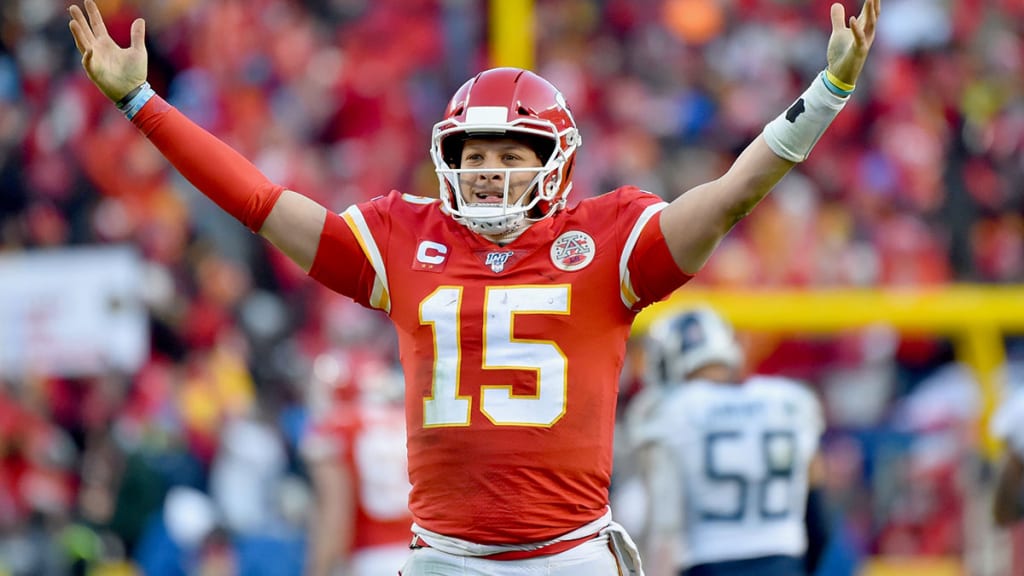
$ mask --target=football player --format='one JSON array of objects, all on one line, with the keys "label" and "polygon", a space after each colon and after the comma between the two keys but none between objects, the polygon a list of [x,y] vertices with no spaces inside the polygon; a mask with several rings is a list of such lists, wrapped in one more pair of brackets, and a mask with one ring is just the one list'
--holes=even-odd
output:
[{"label": "football player", "polygon": [[670,204],[630,185],[568,206],[576,154],[583,141],[568,103],[552,84],[527,69],[497,68],[483,71],[458,88],[433,131],[430,151],[439,179],[440,200],[392,192],[336,213],[305,196],[274,183],[231,148],[195,124],[159,96],[148,84],[144,20],[133,22],[130,47],[121,48],[110,38],[94,0],[84,0],[85,11],[72,5],[70,26],[88,77],[195,187],[257,234],[266,238],[317,281],[365,306],[385,312],[396,327],[406,384],[406,426],[414,550],[402,570],[405,576],[433,574],[592,576],[642,573],[634,546],[610,514],[608,501],[618,380],[633,319],[643,307],[668,295],[698,272],[725,234],[760,201],[791,168],[803,160],[850,98],[873,41],[881,1],[865,0],[859,15],[847,18],[841,3],[832,6],[832,31],[822,71],[790,107],[767,125],[722,177],[687,191]]},{"label": "football player", "polygon": [[650,385],[663,390],[657,407],[635,434],[641,451],[643,474],[647,480],[649,506],[644,540],[649,573],[658,576],[681,573],[687,576],[792,576],[812,573],[827,540],[822,497],[822,468],[817,455],[824,424],[819,402],[807,387],[790,379],[764,376],[742,377],[744,356],[730,326],[710,308],[697,308],[654,322],[647,335],[645,350]]}]

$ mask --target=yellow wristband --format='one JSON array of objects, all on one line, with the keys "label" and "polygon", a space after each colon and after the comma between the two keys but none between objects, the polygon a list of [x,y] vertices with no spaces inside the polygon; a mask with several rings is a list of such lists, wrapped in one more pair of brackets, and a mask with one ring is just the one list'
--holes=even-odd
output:
[{"label": "yellow wristband", "polygon": [[827,80],[837,87],[845,91],[852,92],[855,88],[855,84],[850,84],[839,79],[826,68],[825,72]]}]

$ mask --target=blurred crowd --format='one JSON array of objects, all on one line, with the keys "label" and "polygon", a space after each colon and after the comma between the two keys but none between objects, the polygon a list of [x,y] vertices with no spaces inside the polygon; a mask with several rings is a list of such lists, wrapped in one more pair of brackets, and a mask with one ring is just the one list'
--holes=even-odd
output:
[{"label": "blurred crowd", "polygon": [[[384,319],[322,289],[182,180],[82,74],[63,0],[5,0],[0,6],[0,255],[96,244],[131,244],[145,260],[144,298],[150,321],[150,355],[140,371],[70,378],[44,371],[0,377],[0,574],[233,574],[296,574],[303,554],[305,513],[312,498],[296,448],[310,407],[306,395],[318,356],[354,349],[394,364],[394,336]],[[1024,3],[1020,0],[885,0],[876,48],[854,97],[810,157],[727,238],[694,284],[718,287],[879,287],[1024,282]],[[453,90],[488,61],[487,2],[467,0],[98,0],[113,37],[126,45],[132,19],[146,17],[151,85],[184,113],[235,147],[274,180],[338,210],[391,190],[436,196],[437,182],[427,153],[430,130]],[[573,201],[631,183],[670,199],[691,186],[718,176],[753,137],[822,69],[830,26],[827,0],[536,0],[536,70],[564,91],[583,133]],[[961,555],[964,547],[958,486],[959,455],[971,451],[975,399],[970,376],[956,372],[948,342],[860,333],[823,341],[773,337],[754,342],[756,368],[805,378],[821,388],[836,437],[832,445],[838,506],[848,505],[856,548],[866,553]],[[952,440],[918,449],[911,433],[951,427]],[[935,418],[927,399],[968,409]],[[931,487],[910,498],[899,487],[911,482]],[[624,402],[633,384],[626,374]]]}]

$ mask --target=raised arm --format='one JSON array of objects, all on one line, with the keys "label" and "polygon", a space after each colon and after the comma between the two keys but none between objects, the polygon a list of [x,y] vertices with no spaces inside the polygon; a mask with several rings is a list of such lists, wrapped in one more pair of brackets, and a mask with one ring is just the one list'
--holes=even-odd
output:
[{"label": "raised arm", "polygon": [[307,272],[313,264],[326,217],[326,209],[307,197],[273,184],[251,163],[227,145],[189,120],[154,93],[147,83],[148,58],[145,46],[145,21],[137,18],[132,24],[130,46],[122,48],[110,38],[95,0],[84,0],[85,13],[76,4],[70,7],[70,29],[82,58],[82,66],[90,79],[151,141],[181,174],[219,206],[274,244]]},{"label": "raised arm", "polygon": [[875,28],[880,9],[880,0],[865,0],[860,14],[847,20],[843,6],[837,3],[831,6],[832,31],[827,50],[827,69],[789,109],[766,126],[765,130],[745,149],[726,173],[718,179],[692,188],[673,201],[663,212],[660,219],[662,230],[674,259],[682,271],[691,274],[698,271],[731,228],[754,208],[796,163],[805,159],[813,146],[841,108],[858,79],[875,36]]}]

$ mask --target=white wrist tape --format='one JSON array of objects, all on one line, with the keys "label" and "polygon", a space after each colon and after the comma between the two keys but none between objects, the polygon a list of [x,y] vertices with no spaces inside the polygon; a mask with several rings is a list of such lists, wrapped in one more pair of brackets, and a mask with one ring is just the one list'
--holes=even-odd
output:
[{"label": "white wrist tape", "polygon": [[806,160],[814,146],[847,102],[849,98],[840,96],[827,89],[823,75],[818,75],[809,87],[787,110],[765,126],[763,135],[768,145],[775,154],[794,163]]}]

